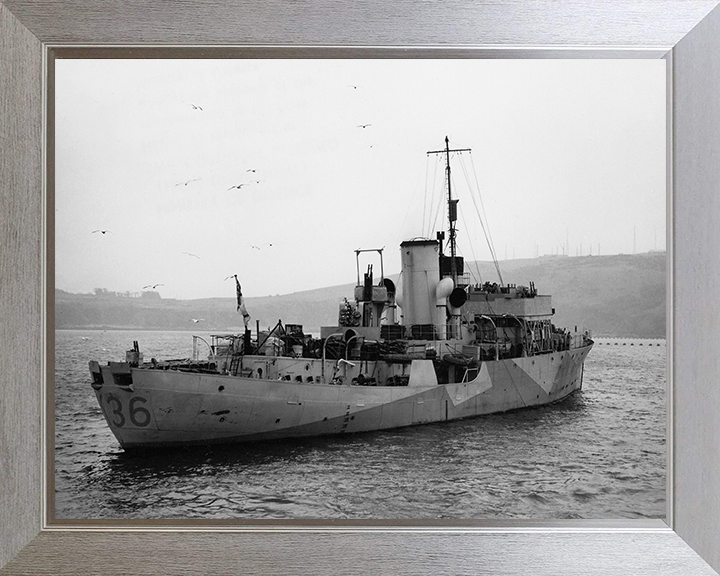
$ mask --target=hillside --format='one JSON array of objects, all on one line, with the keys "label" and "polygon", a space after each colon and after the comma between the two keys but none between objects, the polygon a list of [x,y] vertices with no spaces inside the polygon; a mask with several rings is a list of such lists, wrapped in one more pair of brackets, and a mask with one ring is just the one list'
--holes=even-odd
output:
[{"label": "hillside", "polygon": [[[595,336],[665,338],[666,253],[627,255],[541,258],[500,262],[504,282],[527,285],[530,281],[534,282],[540,294],[551,294],[556,312],[554,323],[559,326],[590,328]],[[234,297],[193,300],[162,299],[158,297],[133,298],[109,293],[94,295],[73,294],[55,290],[55,325],[56,329],[92,328],[188,330],[236,331],[242,329],[241,317],[236,313]],[[282,319],[284,323],[302,324],[307,331],[318,332],[321,325],[333,325],[337,319],[338,303],[345,297],[353,297],[353,283],[289,294],[246,299],[246,305],[252,317],[252,329],[258,319],[263,329]],[[493,263],[481,262],[465,266],[475,272],[479,268],[482,280],[496,280]],[[193,324],[192,318],[204,320]]]}]

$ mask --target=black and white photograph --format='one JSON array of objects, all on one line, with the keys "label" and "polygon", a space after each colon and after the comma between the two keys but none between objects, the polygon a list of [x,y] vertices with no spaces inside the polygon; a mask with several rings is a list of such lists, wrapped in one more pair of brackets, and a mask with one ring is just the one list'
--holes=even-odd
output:
[{"label": "black and white photograph", "polygon": [[54,520],[158,520],[315,521],[539,519],[663,519],[667,509],[667,187],[666,64],[663,60],[365,59],[58,59],[54,63],[54,201],[49,220],[54,231],[54,379]]}]

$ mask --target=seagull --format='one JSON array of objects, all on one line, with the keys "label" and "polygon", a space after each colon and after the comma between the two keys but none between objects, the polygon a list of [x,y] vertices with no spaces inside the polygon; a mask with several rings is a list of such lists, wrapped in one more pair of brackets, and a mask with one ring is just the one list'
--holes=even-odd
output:
[{"label": "seagull", "polygon": [[198,110],[203,111],[203,108],[199,106],[197,106],[193,104],[191,104],[191,105],[194,110]]},{"label": "seagull", "polygon": [[95,233],[99,232],[104,235],[109,232],[109,233],[113,233],[109,230],[103,230],[97,229],[99,230],[95,230],[91,233]]},{"label": "seagull", "polygon": [[199,259],[200,257],[198,255],[187,252],[183,252],[181,253],[189,256],[194,257]]},{"label": "seagull", "polygon": [[154,289],[158,287],[159,286],[164,286],[164,284],[160,283],[152,285],[147,285],[143,287],[143,289],[147,288],[151,288]]},{"label": "seagull", "polygon": [[194,318],[189,321],[192,321],[193,323],[197,323],[203,321],[205,321],[206,320],[201,318],[199,319],[194,319]]},{"label": "seagull", "polygon": [[237,184],[239,185],[231,186],[229,189],[228,187],[228,191],[235,188],[240,189],[246,184]]},{"label": "seagull", "polygon": [[363,125],[359,125],[356,127],[365,128],[371,126],[371,124],[361,124]]},{"label": "seagull", "polygon": [[182,185],[187,186],[189,183],[200,180],[200,178],[197,178],[182,182],[175,184],[175,186],[179,186]]}]

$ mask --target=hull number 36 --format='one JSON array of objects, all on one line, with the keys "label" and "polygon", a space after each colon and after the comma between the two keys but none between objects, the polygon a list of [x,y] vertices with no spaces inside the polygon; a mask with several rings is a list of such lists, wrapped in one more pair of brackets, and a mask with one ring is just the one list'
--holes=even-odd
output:
[{"label": "hull number 36", "polygon": [[151,413],[143,406],[147,401],[147,399],[139,396],[130,397],[127,407],[127,412],[124,411],[123,403],[120,398],[112,394],[108,394],[106,398],[106,413],[113,426],[121,428],[127,424],[128,419],[135,427],[146,427],[151,421]]}]

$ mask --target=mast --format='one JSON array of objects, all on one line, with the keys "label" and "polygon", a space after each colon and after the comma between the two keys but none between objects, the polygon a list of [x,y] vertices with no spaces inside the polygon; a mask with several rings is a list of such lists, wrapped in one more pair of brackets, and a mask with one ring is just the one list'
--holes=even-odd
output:
[{"label": "mast", "polygon": [[447,182],[448,204],[449,237],[451,252],[451,275],[454,283],[456,284],[457,278],[457,273],[455,260],[456,254],[456,236],[455,225],[454,223],[456,219],[456,204],[453,205],[451,185],[451,174],[449,140],[447,135],[445,139],[446,147],[446,166]]},{"label": "mast", "polygon": [[470,148],[462,149],[457,149],[451,150],[449,147],[449,139],[446,135],[445,142],[445,150],[429,151],[428,154],[445,154],[446,158],[446,174],[447,184],[448,206],[449,237],[451,257],[450,263],[451,267],[451,276],[455,285],[457,285],[456,246],[456,237],[455,222],[457,218],[457,206],[458,200],[452,200],[451,177],[450,152],[471,152]]}]

